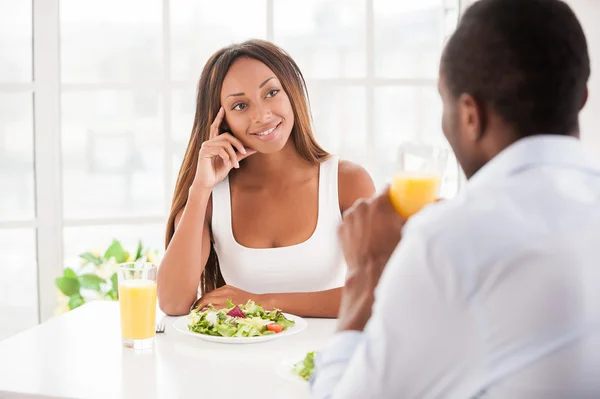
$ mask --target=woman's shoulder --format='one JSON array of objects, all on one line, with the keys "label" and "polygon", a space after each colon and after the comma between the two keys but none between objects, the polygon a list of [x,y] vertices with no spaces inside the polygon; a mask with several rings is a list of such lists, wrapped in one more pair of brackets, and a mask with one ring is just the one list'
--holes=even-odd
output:
[{"label": "woman's shoulder", "polygon": [[364,167],[350,161],[340,159],[338,162],[338,193],[340,208],[342,213],[351,207],[358,199],[371,197],[375,192],[375,187],[371,177]]}]

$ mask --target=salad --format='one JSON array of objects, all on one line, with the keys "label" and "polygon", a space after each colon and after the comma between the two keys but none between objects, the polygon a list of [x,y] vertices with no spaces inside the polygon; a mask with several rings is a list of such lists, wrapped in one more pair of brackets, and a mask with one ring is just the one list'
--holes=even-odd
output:
[{"label": "salad", "polygon": [[314,371],[315,366],[314,362],[315,356],[315,351],[309,353],[305,356],[304,360],[299,362],[294,365],[292,372],[307,381],[309,380]]},{"label": "salad", "polygon": [[235,305],[229,300],[227,300],[227,309],[216,310],[211,304],[206,310],[193,309],[188,316],[189,320],[188,329],[193,332],[212,336],[231,337],[250,337],[265,336],[280,333],[295,325],[295,321],[287,319],[279,309],[275,309],[270,311],[265,311],[261,306],[250,300],[244,305]]}]

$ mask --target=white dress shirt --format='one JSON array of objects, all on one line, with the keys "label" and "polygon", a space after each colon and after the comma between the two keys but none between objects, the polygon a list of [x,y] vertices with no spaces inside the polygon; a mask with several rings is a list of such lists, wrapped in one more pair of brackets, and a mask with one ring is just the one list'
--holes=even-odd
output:
[{"label": "white dress shirt", "polygon": [[317,354],[317,371],[311,383],[314,398],[349,398],[366,399],[419,398],[600,399],[600,170],[577,138],[544,135],[522,139],[503,151],[474,175],[456,198],[429,206],[405,224],[402,240],[386,267],[377,289],[373,314],[364,332],[339,332],[325,349]]}]

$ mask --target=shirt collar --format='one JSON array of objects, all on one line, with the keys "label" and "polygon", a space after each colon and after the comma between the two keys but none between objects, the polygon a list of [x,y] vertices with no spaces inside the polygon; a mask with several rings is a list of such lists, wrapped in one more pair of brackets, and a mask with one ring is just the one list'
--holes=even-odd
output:
[{"label": "shirt collar", "polygon": [[600,173],[600,167],[578,138],[570,136],[550,135],[535,135],[520,139],[502,151],[486,164],[469,179],[466,187],[470,187],[490,182],[536,165],[559,165],[569,168],[577,168],[589,170],[593,173]]}]

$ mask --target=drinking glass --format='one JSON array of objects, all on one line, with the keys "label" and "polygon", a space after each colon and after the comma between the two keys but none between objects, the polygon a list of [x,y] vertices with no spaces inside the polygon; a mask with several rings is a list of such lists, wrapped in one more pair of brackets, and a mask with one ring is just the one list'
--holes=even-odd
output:
[{"label": "drinking glass", "polygon": [[157,266],[151,263],[141,262],[119,264],[118,273],[118,286],[120,309],[122,340],[125,347],[136,349],[151,349],[155,333],[156,305],[156,288]]},{"label": "drinking glass", "polygon": [[449,151],[442,147],[423,144],[405,143],[399,147],[395,171],[389,190],[390,199],[398,213],[406,219],[418,212],[426,205],[438,199],[440,188],[448,162]]}]

